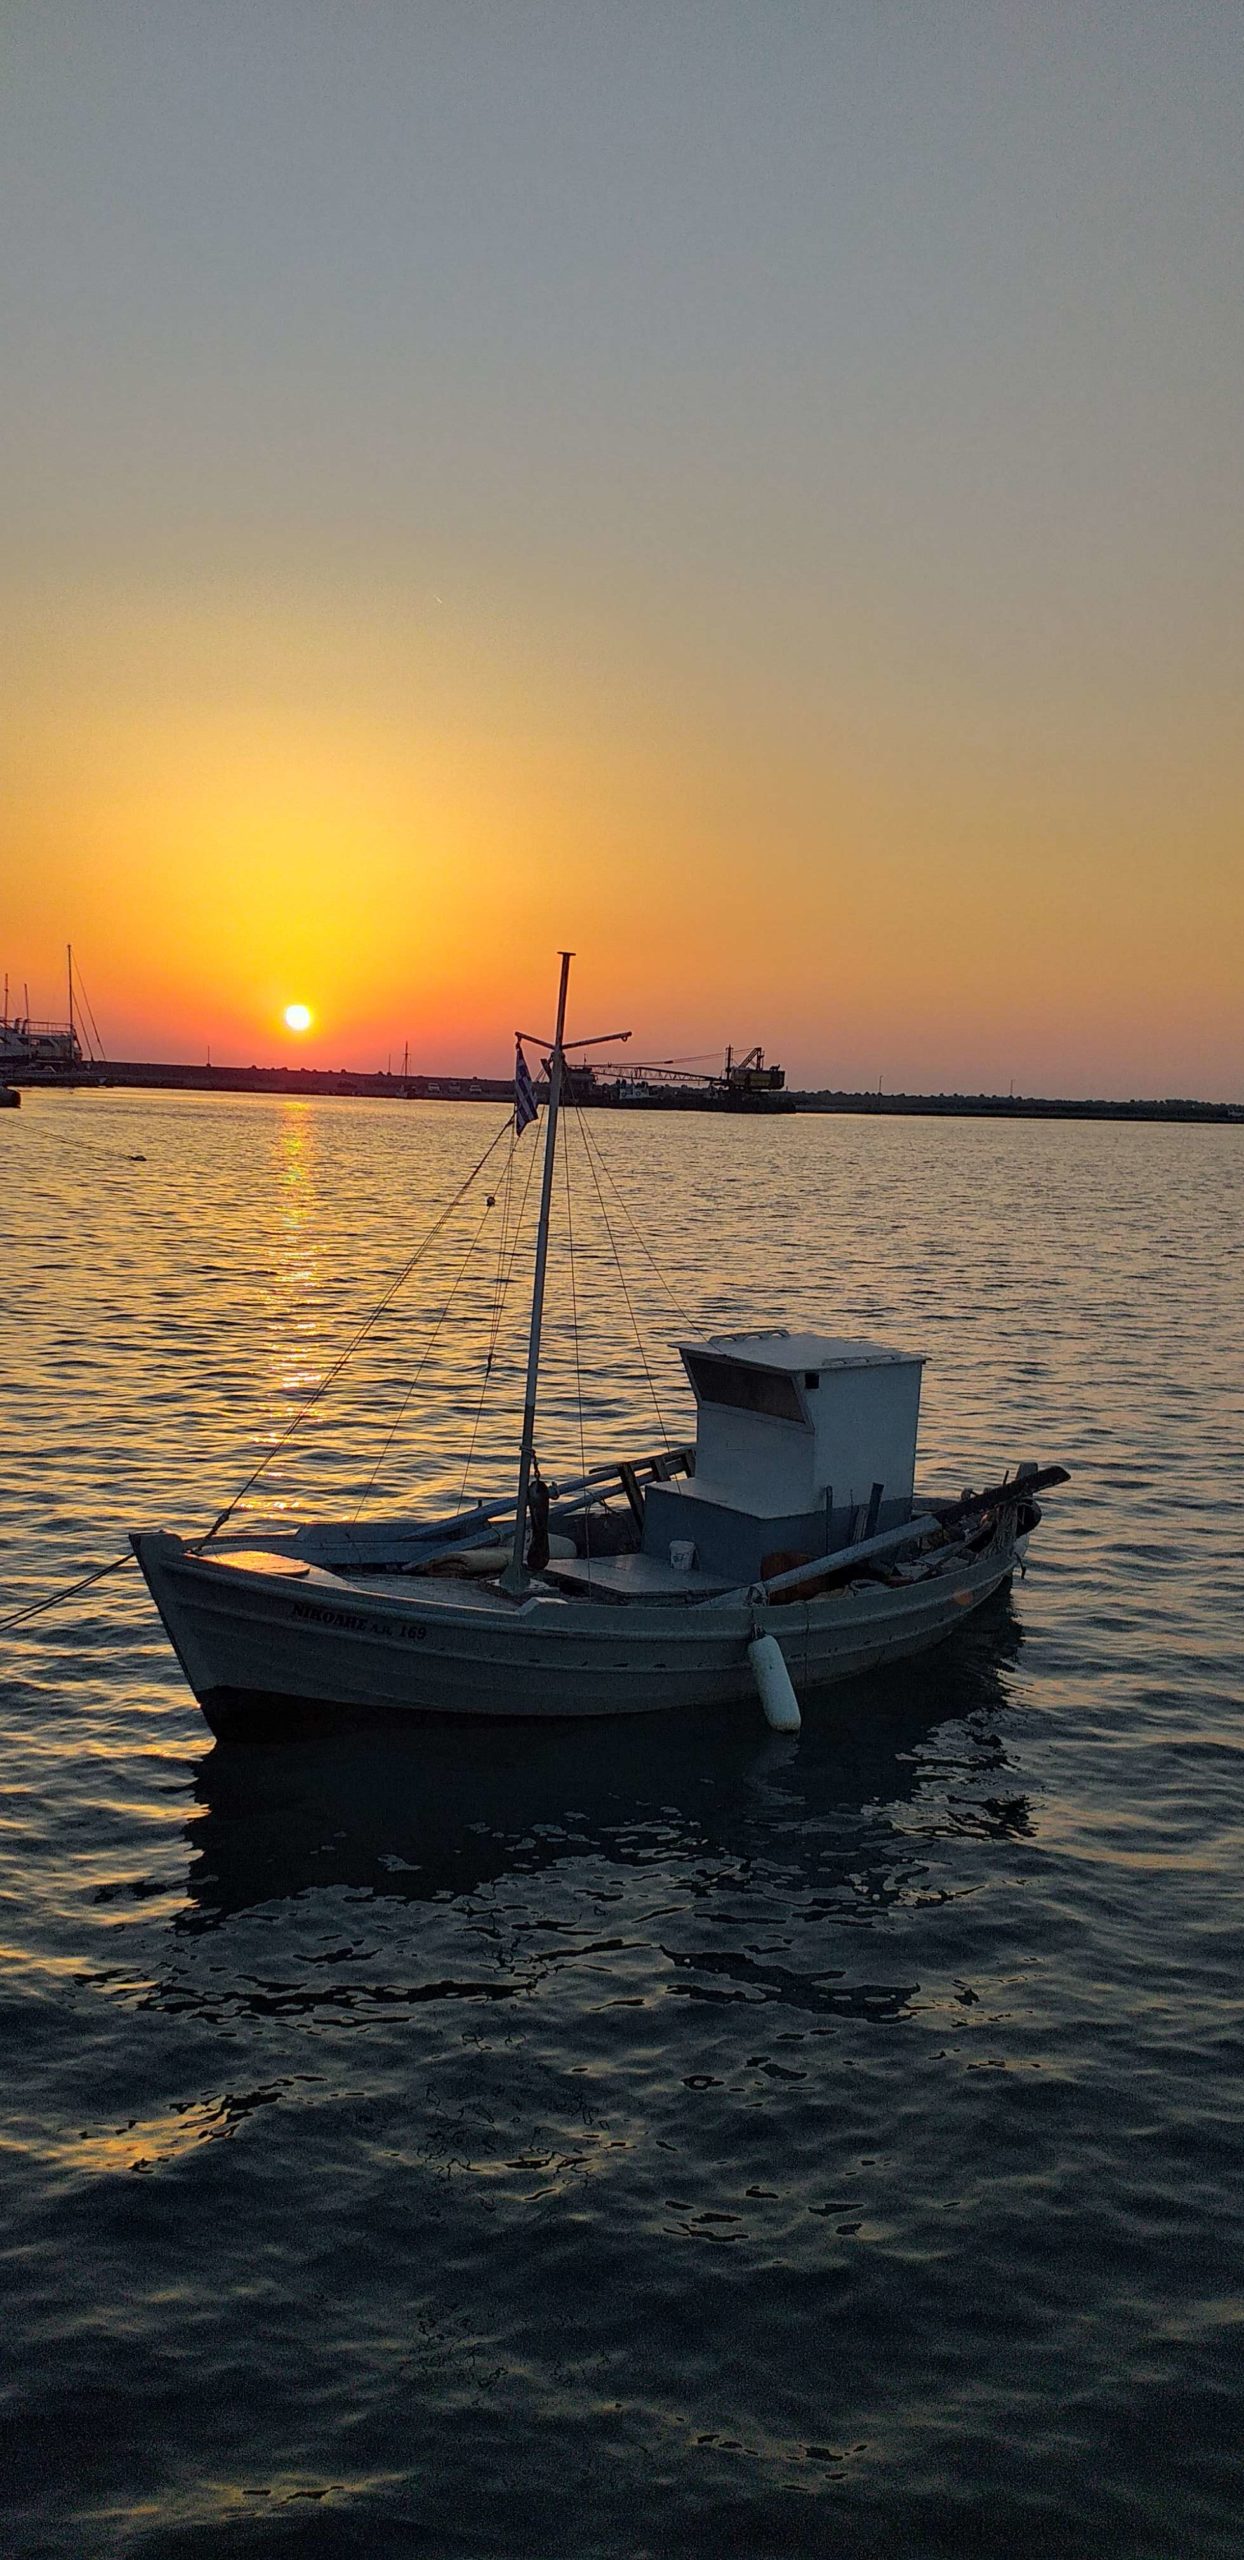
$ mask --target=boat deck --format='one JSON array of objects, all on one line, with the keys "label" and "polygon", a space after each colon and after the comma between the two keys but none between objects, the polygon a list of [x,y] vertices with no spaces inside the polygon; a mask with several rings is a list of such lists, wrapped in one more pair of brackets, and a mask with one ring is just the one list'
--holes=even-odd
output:
[{"label": "boat deck", "polygon": [[615,1556],[557,1561],[546,1567],[545,1578],[573,1596],[595,1597],[620,1601],[681,1601],[708,1598],[725,1593],[733,1587],[727,1579],[696,1569],[677,1569],[665,1559],[642,1553],[625,1553]]}]

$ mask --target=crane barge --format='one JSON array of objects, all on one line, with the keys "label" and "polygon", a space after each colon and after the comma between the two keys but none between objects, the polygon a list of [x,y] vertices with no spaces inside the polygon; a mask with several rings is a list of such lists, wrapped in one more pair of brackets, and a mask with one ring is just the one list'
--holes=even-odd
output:
[{"label": "crane barge", "polygon": [[787,1091],[784,1068],[766,1063],[764,1049],[758,1044],[739,1056],[728,1045],[721,1068],[713,1071],[675,1060],[641,1063],[608,1061],[577,1071],[571,1080],[574,1100],[581,1105],[758,1113],[792,1112],[797,1106]]}]

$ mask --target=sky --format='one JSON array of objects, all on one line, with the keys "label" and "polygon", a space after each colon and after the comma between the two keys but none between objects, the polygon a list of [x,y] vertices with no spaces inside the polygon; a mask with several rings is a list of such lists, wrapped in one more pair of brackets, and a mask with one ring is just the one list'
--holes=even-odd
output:
[{"label": "sky", "polygon": [[[515,1027],[547,1028],[560,946],[576,950],[572,1023],[632,1026],[639,1060],[763,1044],[797,1085],[1243,1098],[1244,13],[1236,0],[626,0],[211,0],[8,0],[0,24],[0,436],[0,964],[37,1013],[60,1014],[69,940],[111,1055],[338,1065],[503,1070]],[[308,1034],[283,1029],[287,1002],[312,1009]]]}]

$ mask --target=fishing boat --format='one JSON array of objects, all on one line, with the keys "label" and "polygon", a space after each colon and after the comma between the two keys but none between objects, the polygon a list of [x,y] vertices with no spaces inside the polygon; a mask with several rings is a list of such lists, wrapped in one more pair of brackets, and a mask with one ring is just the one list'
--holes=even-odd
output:
[{"label": "fishing boat", "polygon": [[[801,1698],[939,1643],[1008,1583],[1041,1517],[1038,1493],[1068,1479],[1064,1468],[1025,1462],[984,1490],[926,1500],[914,1485],[923,1356],[874,1342],[778,1327],[684,1339],[677,1345],[697,1411],[695,1442],[604,1462],[554,1485],[540,1475],[535,1456],[544,1300],[559,1119],[569,1056],[599,1044],[564,1038],[570,955],[562,954],[555,1034],[547,1047],[543,1159],[516,1484],[456,1515],[372,1523],[311,1522],[263,1536],[230,1528],[237,1501],[197,1540],[156,1529],[132,1534],[131,1545],[191,1689],[216,1735],[236,1739],[391,1717],[554,1720],[730,1708],[752,1699],[777,1730],[798,1730]],[[513,1142],[537,1116],[537,1100],[518,1035]]]}]

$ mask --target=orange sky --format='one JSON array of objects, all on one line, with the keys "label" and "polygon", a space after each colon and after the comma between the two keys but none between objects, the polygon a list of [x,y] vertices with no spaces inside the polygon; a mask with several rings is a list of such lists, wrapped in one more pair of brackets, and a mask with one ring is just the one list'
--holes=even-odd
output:
[{"label": "orange sky", "polygon": [[[867,30],[794,19],[769,43],[750,11],[676,20],[686,44],[576,15],[474,19],[383,20],[363,61],[318,9],[293,85],[286,22],[144,21],[68,11],[76,42],[54,45],[32,15],[15,46],[6,238],[16,309],[16,438],[3,621],[0,963],[37,1012],[59,1013],[70,938],[112,1055],[374,1065],[503,1070],[516,1021],[544,1026],[560,944],[577,949],[576,1019],[632,1022],[637,1058],[763,1042],[798,1084],[1241,1096],[1244,866],[1240,859],[1238,356],[1220,327],[1234,257],[1218,104],[1231,30],[1209,14],[1179,59],[1102,28],[1042,38],[971,10],[978,43],[884,10],[898,54]],[[280,1015],[299,998],[316,1021],[296,1042]]]}]

